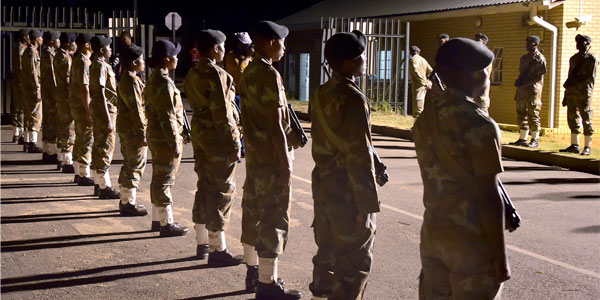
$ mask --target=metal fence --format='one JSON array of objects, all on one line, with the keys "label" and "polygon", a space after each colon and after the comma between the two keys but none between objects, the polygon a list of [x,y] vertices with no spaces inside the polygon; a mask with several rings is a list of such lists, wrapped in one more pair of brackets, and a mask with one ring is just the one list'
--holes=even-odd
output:
[{"label": "metal fence", "polygon": [[330,77],[331,71],[324,56],[324,49],[326,41],[337,32],[350,32],[356,29],[364,33],[367,38],[367,48],[366,52],[367,62],[367,70],[364,75],[356,79],[359,86],[368,98],[374,103],[381,105],[388,105],[395,110],[402,108],[403,114],[407,115],[408,93],[408,66],[409,48],[409,41],[410,23],[395,19],[373,18],[329,18],[321,18],[322,39],[321,52],[321,75],[320,80],[322,85]]}]

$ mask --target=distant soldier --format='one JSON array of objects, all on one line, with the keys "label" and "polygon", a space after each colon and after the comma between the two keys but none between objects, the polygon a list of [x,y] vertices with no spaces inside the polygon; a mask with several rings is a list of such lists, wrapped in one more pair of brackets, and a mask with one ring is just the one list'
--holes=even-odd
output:
[{"label": "distant soldier", "polygon": [[208,264],[215,266],[228,266],[239,265],[243,260],[242,256],[232,256],[227,247],[225,235],[233,205],[233,197],[236,189],[234,174],[237,162],[241,155],[240,132],[238,128],[239,118],[235,104],[235,89],[232,76],[217,65],[225,56],[224,44],[226,37],[221,31],[208,29],[200,31],[198,45],[200,60],[188,73],[185,79],[185,91],[194,114],[192,122],[192,143],[194,150],[195,169],[198,179],[192,216],[195,223],[198,259],[205,259],[208,255]]},{"label": "distant soldier", "polygon": [[411,86],[413,97],[413,117],[417,118],[423,110],[425,103],[425,98],[428,90],[432,88],[432,84],[429,78],[433,70],[425,58],[420,55],[420,48],[416,46],[411,46],[410,49],[411,55],[409,69],[411,77]]},{"label": "distant soldier", "polygon": [[441,33],[438,37],[438,43],[439,47],[440,47],[448,41],[449,41],[449,35],[444,33]]},{"label": "distant soldier", "polygon": [[567,107],[567,114],[568,124],[571,131],[571,145],[559,152],[579,153],[580,120],[583,120],[583,127],[585,142],[581,155],[590,155],[591,151],[592,136],[594,132],[592,124],[593,109],[592,102],[592,98],[595,81],[596,72],[599,60],[595,55],[589,52],[592,40],[589,36],[578,34],[575,38],[579,52],[570,58],[570,66],[567,80],[564,82],[565,93],[562,105]]},{"label": "distant soldier", "polygon": [[29,47],[25,50],[21,60],[21,64],[23,75],[20,83],[24,106],[24,122],[26,134],[24,140],[24,151],[31,153],[41,153],[44,151],[37,144],[38,138],[38,134],[40,130],[42,121],[42,100],[40,78],[40,61],[39,48],[43,42],[41,30],[33,29],[29,33],[30,43]]},{"label": "distant soldier", "polygon": [[[475,102],[486,115],[489,115],[490,99],[489,94],[491,85],[488,85],[481,96],[474,97]],[[483,45],[487,45],[487,44],[489,40],[487,36],[488,35],[486,35],[482,33],[477,33],[474,40],[479,42],[483,44]],[[493,63],[488,66],[487,71],[489,73],[487,74],[491,76]]]},{"label": "distant soldier", "polygon": [[[520,131],[520,138],[516,141],[509,144],[534,148],[538,147],[538,142],[540,130],[540,112],[542,104],[541,100],[544,75],[547,71],[546,66],[546,59],[538,49],[540,38],[536,36],[529,36],[526,40],[526,46],[528,53],[522,56],[520,60],[519,69],[520,74],[514,84],[517,88],[515,96],[517,116],[517,121]],[[529,133],[531,133],[531,139],[528,144],[527,140]]]},{"label": "distant soldier", "polygon": [[241,241],[244,245],[244,254],[247,265],[246,291],[256,290],[256,299],[301,299],[300,291],[284,289],[284,282],[278,279],[278,256],[283,254],[289,230],[291,191],[291,179],[293,155],[293,147],[287,143],[286,132],[290,131],[290,117],[282,78],[272,64],[283,57],[285,48],[284,42],[289,32],[287,27],[268,21],[260,21],[252,27],[251,36],[256,45],[256,54],[254,59],[245,70],[240,81],[240,91],[242,110],[242,118],[247,149],[246,164],[246,178],[242,203],[242,234]]},{"label": "distant soldier", "polygon": [[152,175],[150,196],[153,205],[152,220],[152,231],[160,231],[160,237],[183,236],[189,232],[189,228],[181,226],[174,222],[172,207],[173,202],[171,188],[175,182],[175,177],[180,164],[183,152],[183,128],[185,111],[182,102],[180,92],[173,81],[169,76],[169,72],[176,69],[178,60],[177,55],[181,49],[180,45],[175,46],[171,41],[159,40],[153,46],[152,57],[148,59],[148,64],[151,68],[155,68],[150,77],[144,90],[144,96],[147,121],[147,142],[152,154]]},{"label": "distant soldier", "polygon": [[121,168],[118,181],[120,193],[119,211],[121,215],[130,216],[143,216],[149,213],[143,205],[137,203],[137,190],[146,165],[147,157],[147,148],[146,132],[147,120],[145,114],[143,92],[144,84],[136,73],[144,70],[145,66],[142,49],[135,44],[121,51],[120,55],[123,73],[119,81],[117,102],[118,112],[116,122],[116,130],[119,135],[124,164]]},{"label": "distant soldier", "polygon": [[477,106],[472,100],[473,95],[479,95],[489,84],[489,75],[485,70],[494,58],[493,53],[482,44],[466,38],[455,38],[443,45],[436,54],[436,71],[446,84],[447,88],[441,98],[435,99],[426,106],[422,115],[416,120],[413,130],[418,161],[424,186],[423,200],[425,209],[421,232],[420,251],[422,268],[419,287],[419,299],[500,299],[502,283],[510,278],[510,271],[507,259],[504,234],[504,205],[499,193],[497,174],[502,172],[500,131],[496,123],[487,116],[481,114]]},{"label": "distant soldier", "polygon": [[75,42],[76,36],[74,33],[64,32],[60,36],[60,47],[56,54],[53,63],[57,87],[55,91],[55,96],[57,112],[57,143],[58,159],[63,173],[74,173],[73,156],[73,147],[75,139],[74,120],[71,113],[69,96],[70,88],[69,90],[72,62],[72,55],[77,50],[77,46]]},{"label": "distant soldier", "polygon": [[76,41],[79,53],[73,60],[70,79],[70,101],[71,113],[74,120],[76,136],[74,146],[74,155],[75,177],[74,182],[81,186],[93,186],[94,182],[91,176],[90,163],[91,165],[91,154],[93,142],[93,125],[89,105],[91,100],[89,87],[90,81],[90,68],[91,62],[90,58],[93,53],[90,42],[94,34],[92,33],[82,33],[77,36]]},{"label": "distant soldier", "polygon": [[29,29],[21,29],[17,35],[17,44],[12,53],[12,89],[13,95],[11,103],[11,121],[13,128],[13,143],[18,142],[18,144],[24,144],[24,122],[23,109],[24,101],[20,83],[22,75],[22,57],[29,44]]},{"label": "distant soldier", "polygon": [[41,72],[40,76],[42,100],[42,128],[43,154],[42,161],[55,164],[58,163],[57,152],[57,129],[58,119],[55,93],[57,86],[53,62],[57,51],[60,46],[60,32],[52,30],[44,32],[44,39],[45,47],[43,47],[40,56],[40,68]]},{"label": "distant soldier", "polygon": [[329,81],[317,89],[310,107],[313,142],[312,151],[315,167],[312,173],[314,208],[314,220],[313,224],[315,239],[318,249],[313,259],[313,280],[309,287],[315,300],[322,299],[362,299],[371,269],[376,226],[375,215],[380,209],[375,180],[370,122],[370,102],[354,82],[354,77],[364,74],[366,67],[365,51],[367,40],[362,32],[355,30],[351,33],[338,33],[331,37],[325,45],[325,56],[333,70],[333,75]]}]

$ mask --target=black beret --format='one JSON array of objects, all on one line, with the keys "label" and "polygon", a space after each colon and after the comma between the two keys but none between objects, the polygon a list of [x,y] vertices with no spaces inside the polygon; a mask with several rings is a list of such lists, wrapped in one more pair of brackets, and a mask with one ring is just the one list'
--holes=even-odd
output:
[{"label": "black beret", "polygon": [[540,43],[541,40],[540,37],[533,35],[532,36],[528,36],[526,39],[526,41],[533,41],[537,43]]},{"label": "black beret", "polygon": [[72,43],[75,41],[76,37],[76,36],[74,33],[70,32],[62,32],[59,39],[60,39],[61,43],[65,43],[64,44],[68,43]]},{"label": "black beret", "polygon": [[449,35],[444,33],[442,33],[439,35],[439,39],[449,39]]},{"label": "black beret", "polygon": [[19,35],[22,36],[28,36],[30,31],[29,29],[22,29],[19,31]]},{"label": "black beret", "polygon": [[477,33],[475,36],[475,40],[477,41],[482,40],[487,42],[488,40],[489,42],[488,36],[483,33]]},{"label": "black beret", "polygon": [[350,33],[341,32],[334,35],[326,42],[325,49],[325,57],[328,61],[335,60],[355,59],[361,55],[366,50],[366,36],[361,31],[355,30]]},{"label": "black beret", "polygon": [[52,41],[56,40],[60,38],[60,33],[59,31],[52,30],[44,32],[43,36],[44,40],[47,40]]},{"label": "black beret", "polygon": [[89,43],[91,40],[95,35],[94,33],[81,33],[77,36],[76,41],[76,43],[80,45],[85,43]]},{"label": "black beret", "polygon": [[260,21],[253,26],[251,30],[251,35],[258,35],[266,38],[275,39],[282,39],[286,38],[289,33],[289,29],[285,26],[269,21]]},{"label": "black beret", "polygon": [[218,30],[207,29],[205,30],[200,31],[199,35],[199,39],[198,46],[201,50],[205,50],[215,45],[215,44],[219,44],[225,42],[226,38],[226,35],[222,32]]},{"label": "black beret", "polygon": [[494,53],[481,43],[470,39],[462,38],[455,38],[450,40],[440,47],[436,55],[435,60],[436,64],[443,65],[454,69],[466,71],[479,71],[484,69],[490,65],[494,58]]},{"label": "black beret", "polygon": [[412,45],[414,46],[410,46],[410,51],[413,52],[420,52],[421,50],[418,46]]},{"label": "black beret", "polygon": [[167,40],[159,40],[154,43],[152,50],[152,57],[148,59],[148,65],[152,68],[157,67],[163,59],[167,57],[176,56],[181,50],[181,46],[179,43],[176,45],[171,42]]},{"label": "black beret", "polygon": [[131,45],[133,46],[123,48],[121,55],[122,60],[126,62],[130,62],[134,61],[143,55],[143,49],[140,47],[134,44]]},{"label": "black beret", "polygon": [[96,35],[90,40],[91,46],[93,51],[96,52],[108,45],[110,45],[112,41],[112,39],[103,35]]},{"label": "black beret", "polygon": [[588,42],[586,43],[591,43],[592,41],[591,37],[590,36],[578,34],[575,38],[576,42],[583,41]]},{"label": "black beret", "polygon": [[37,38],[42,36],[42,31],[38,29],[31,29],[29,32],[29,37],[33,39],[33,38]]}]

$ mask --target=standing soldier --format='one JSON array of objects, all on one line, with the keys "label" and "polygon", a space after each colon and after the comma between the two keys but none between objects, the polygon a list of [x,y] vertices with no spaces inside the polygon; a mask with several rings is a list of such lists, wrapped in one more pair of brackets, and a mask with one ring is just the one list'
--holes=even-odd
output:
[{"label": "standing soldier", "polygon": [[290,118],[282,79],[279,73],[272,65],[273,61],[278,61],[283,57],[285,48],[284,41],[289,32],[287,27],[268,21],[260,21],[251,30],[252,39],[256,44],[256,56],[243,73],[240,83],[240,90],[242,109],[242,117],[247,146],[246,178],[242,203],[243,212],[241,241],[244,245],[244,254],[247,265],[246,291],[256,290],[256,299],[300,299],[302,295],[298,291],[285,289],[283,281],[278,280],[277,257],[283,253],[289,232],[293,147],[287,143],[286,132],[290,131]]},{"label": "standing soldier", "polygon": [[424,186],[423,202],[425,209],[421,231],[420,252],[422,268],[419,287],[419,299],[500,299],[502,283],[511,277],[507,259],[504,234],[504,205],[499,193],[497,174],[503,171],[501,159],[501,143],[498,125],[491,119],[481,114],[472,97],[481,93],[490,82],[486,69],[493,60],[494,54],[482,44],[466,38],[455,38],[443,45],[436,55],[436,70],[447,86],[442,96],[429,103],[421,116],[416,120],[413,130],[418,161]]},{"label": "standing soldier", "polygon": [[57,115],[55,93],[57,85],[55,75],[53,63],[55,57],[56,51],[60,46],[60,32],[51,30],[44,33],[44,39],[45,47],[42,47],[40,58],[41,56],[40,66],[41,72],[40,76],[42,100],[42,128],[43,154],[42,161],[49,163],[58,163],[57,154]]},{"label": "standing soldier", "polygon": [[380,211],[374,173],[373,150],[370,128],[370,106],[369,101],[354,82],[354,77],[364,74],[366,67],[366,37],[362,32],[355,30],[351,33],[338,33],[328,40],[325,47],[325,57],[334,71],[331,79],[317,89],[311,107],[312,133],[313,141],[312,154],[316,164],[312,174],[315,219],[313,225],[318,250],[313,259],[313,282],[309,285],[314,299],[362,299],[371,269],[373,246],[375,234],[375,213]]},{"label": "standing soldier", "polygon": [[147,121],[147,142],[152,154],[151,200],[153,205],[152,218],[152,231],[160,231],[160,237],[177,236],[183,236],[189,232],[189,228],[181,226],[174,222],[172,208],[173,201],[171,191],[183,152],[183,139],[184,109],[179,91],[173,81],[169,76],[169,71],[177,69],[177,55],[181,49],[179,43],[176,47],[171,41],[159,40],[153,46],[153,56],[149,59],[148,64],[151,68],[155,68],[150,77],[144,90]]},{"label": "standing soldier", "polygon": [[25,51],[21,60],[23,76],[20,83],[22,94],[24,101],[24,117],[26,134],[25,136],[24,151],[31,153],[41,153],[44,151],[37,145],[38,135],[42,121],[42,104],[40,80],[40,58],[38,50],[43,41],[42,36],[42,32],[38,29],[32,29],[29,33],[30,41],[30,45]]},{"label": "standing soldier", "polygon": [[58,160],[63,173],[74,173],[73,158],[73,146],[75,138],[74,123],[70,108],[69,95],[69,90],[70,76],[72,61],[72,55],[77,49],[75,42],[76,37],[74,33],[64,32],[60,36],[60,48],[57,52],[53,62],[57,88],[55,92],[55,97],[57,109],[57,117],[58,121],[57,128],[57,134]]},{"label": "standing soldier", "polygon": [[565,149],[561,149],[560,152],[580,153],[579,145],[580,119],[583,120],[583,126],[585,142],[581,155],[590,155],[591,151],[592,136],[594,132],[592,125],[593,108],[592,103],[593,90],[595,82],[596,70],[598,67],[598,58],[589,51],[591,44],[591,38],[586,35],[582,35],[578,34],[575,38],[579,52],[570,58],[570,66],[567,80],[564,82],[565,93],[562,105],[567,107],[567,112],[568,124],[571,131],[571,145]]},{"label": "standing soldier", "polygon": [[409,68],[411,77],[411,83],[413,94],[413,117],[417,118],[423,110],[427,91],[432,88],[432,84],[429,78],[433,70],[425,58],[420,55],[420,49],[416,46],[411,46],[410,49],[411,55]]},{"label": "standing soldier", "polygon": [[[474,98],[475,102],[483,112],[487,115],[489,115],[490,98],[489,95],[491,85],[488,85],[481,96],[478,96]],[[485,34],[481,33],[477,33],[474,40],[479,42],[483,44],[483,45],[487,45],[487,44],[489,40],[487,36]],[[488,74],[491,76],[492,72],[492,67],[493,63],[487,67]]]},{"label": "standing soldier", "polygon": [[[517,120],[520,131],[520,138],[516,141],[509,144],[534,148],[538,146],[538,142],[540,130],[540,112],[542,104],[541,97],[544,75],[547,71],[545,58],[538,49],[540,38],[536,36],[529,36],[526,40],[526,46],[528,53],[522,56],[520,60],[519,70],[520,74],[514,84],[517,88],[515,96],[517,116]],[[528,133],[531,133],[531,141],[527,143]]]},{"label": "standing soldier", "polygon": [[89,87],[90,79],[89,70],[91,63],[90,57],[93,53],[90,42],[94,34],[90,33],[82,33],[77,36],[76,41],[79,53],[73,61],[70,79],[70,103],[71,113],[75,123],[76,136],[74,146],[74,164],[76,172],[74,181],[81,186],[93,186],[94,182],[91,176],[90,168],[91,158],[91,151],[93,140],[93,125],[89,108],[90,98]]},{"label": "standing soldier", "polygon": [[21,29],[17,35],[18,39],[17,46],[13,49],[12,62],[12,87],[13,95],[11,103],[11,113],[13,129],[13,143],[17,141],[19,145],[24,143],[24,135],[23,96],[20,84],[22,73],[22,57],[29,44],[29,29]]},{"label": "standing soldier", "polygon": [[137,74],[145,69],[145,65],[142,49],[134,44],[124,49],[120,52],[122,71],[119,82],[117,103],[118,111],[116,124],[121,143],[121,151],[124,162],[119,175],[119,185],[120,195],[119,210],[121,215],[128,216],[143,216],[149,214],[144,206],[136,203],[136,193],[146,165],[147,155],[146,127],[147,123],[145,112],[143,94],[144,84]]},{"label": "standing soldier", "polygon": [[98,195],[100,199],[119,199],[120,196],[118,191],[112,188],[109,170],[113,155],[115,146],[115,129],[117,110],[116,104],[117,94],[116,77],[112,67],[109,65],[108,61],[112,54],[112,50],[110,47],[111,39],[105,36],[97,35],[91,39],[91,45],[95,55],[90,68],[90,84],[89,84],[91,99],[89,107],[93,120],[93,134],[92,161],[91,168],[94,177],[95,187],[98,191]]}]

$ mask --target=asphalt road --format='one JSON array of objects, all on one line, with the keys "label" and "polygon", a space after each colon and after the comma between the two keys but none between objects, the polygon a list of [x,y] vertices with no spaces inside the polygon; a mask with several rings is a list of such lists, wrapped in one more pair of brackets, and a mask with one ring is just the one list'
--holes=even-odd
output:
[{"label": "asphalt road", "polygon": [[[149,232],[151,217],[125,218],[118,216],[118,200],[102,200],[92,197],[92,187],[78,187],[72,183],[72,176],[54,171],[54,166],[39,164],[40,154],[25,154],[19,151],[22,147],[9,143],[10,131],[3,127],[1,151],[1,298],[6,299],[253,299],[253,294],[243,294],[245,266],[217,269],[207,268],[206,263],[193,260],[195,249],[194,232],[186,237],[159,238],[157,233]],[[524,162],[504,160],[506,172],[500,175],[523,220],[522,227],[507,236],[513,278],[506,283],[503,292],[504,299],[600,299],[600,177]],[[408,141],[382,136],[374,136],[375,144],[391,175],[391,181],[379,191],[383,209],[379,216],[372,275],[365,295],[365,299],[417,299],[417,278],[420,269],[419,250],[419,234],[422,212],[422,185],[413,144]],[[312,257],[316,250],[310,226],[313,214],[310,180],[310,173],[313,167],[310,145],[296,152],[293,181],[293,196],[291,229],[288,246],[280,261],[280,274],[290,288],[300,289],[304,294],[303,299],[310,299],[308,285],[311,281]],[[194,173],[191,146],[185,146],[184,156],[173,192],[176,221],[192,227],[191,214],[196,177]],[[241,255],[242,249],[239,241],[241,216],[240,199],[245,171],[243,162],[236,171],[238,190],[227,238],[231,251]],[[143,178],[138,201],[149,206],[150,163]],[[123,159],[117,150],[110,176],[115,184]]]}]

